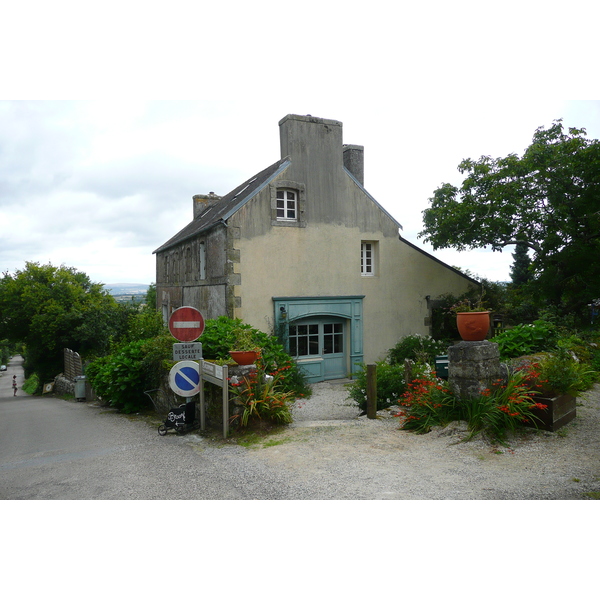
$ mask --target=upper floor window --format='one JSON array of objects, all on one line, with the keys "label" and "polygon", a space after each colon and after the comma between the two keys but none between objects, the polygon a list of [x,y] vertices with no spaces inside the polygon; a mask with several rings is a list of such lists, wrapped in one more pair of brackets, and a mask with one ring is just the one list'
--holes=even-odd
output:
[{"label": "upper floor window", "polygon": [[363,241],[361,244],[361,276],[376,276],[377,252],[377,242],[367,241]]},{"label": "upper floor window", "polygon": [[297,213],[298,209],[297,202],[297,193],[293,190],[281,190],[277,190],[277,220],[286,220],[293,221],[297,220]]},{"label": "upper floor window", "polygon": [[271,221],[272,225],[297,227],[305,227],[306,223],[305,218],[305,210],[306,206],[305,193],[305,187],[303,183],[284,180],[279,180],[270,184],[271,194]]}]

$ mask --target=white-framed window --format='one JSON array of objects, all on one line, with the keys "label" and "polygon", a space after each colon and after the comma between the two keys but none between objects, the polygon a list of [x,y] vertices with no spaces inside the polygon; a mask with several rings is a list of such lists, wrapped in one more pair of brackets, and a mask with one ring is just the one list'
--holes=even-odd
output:
[{"label": "white-framed window", "polygon": [[377,254],[377,242],[371,241],[361,241],[361,276],[376,276]]},{"label": "white-framed window", "polygon": [[276,193],[276,212],[278,221],[297,221],[298,217],[298,195],[295,190],[283,189],[278,189]]}]

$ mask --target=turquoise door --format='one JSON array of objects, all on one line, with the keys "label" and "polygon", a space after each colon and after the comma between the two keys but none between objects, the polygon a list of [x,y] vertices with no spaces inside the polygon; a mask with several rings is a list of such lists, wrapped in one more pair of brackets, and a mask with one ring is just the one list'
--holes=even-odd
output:
[{"label": "turquoise door", "polygon": [[348,372],[346,348],[346,319],[331,317],[313,317],[300,320],[289,325],[289,349],[290,355],[296,358],[301,363],[309,364],[315,369],[318,365],[319,380],[336,379],[346,377]]}]

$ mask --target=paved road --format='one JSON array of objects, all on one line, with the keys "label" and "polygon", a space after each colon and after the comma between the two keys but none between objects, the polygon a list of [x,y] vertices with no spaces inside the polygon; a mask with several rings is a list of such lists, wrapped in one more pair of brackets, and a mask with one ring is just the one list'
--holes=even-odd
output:
[{"label": "paved road", "polygon": [[0,499],[287,499],[308,497],[306,489],[290,482],[250,456],[245,448],[237,446],[220,447],[204,441],[197,435],[177,436],[171,432],[165,437],[158,436],[156,429],[139,420],[134,420],[99,407],[50,397],[29,396],[19,389],[18,396],[13,398],[10,381],[15,373],[22,385],[22,359],[17,357],[9,364],[8,369],[0,378]]}]

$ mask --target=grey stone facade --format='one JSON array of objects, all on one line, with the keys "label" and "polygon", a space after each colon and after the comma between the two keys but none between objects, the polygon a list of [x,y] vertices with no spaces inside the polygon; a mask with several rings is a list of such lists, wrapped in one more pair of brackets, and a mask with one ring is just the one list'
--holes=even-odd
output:
[{"label": "grey stone facade", "polygon": [[448,348],[448,379],[452,393],[459,398],[466,399],[477,397],[495,381],[506,375],[506,369],[501,366],[498,344],[487,341],[463,341]]}]

